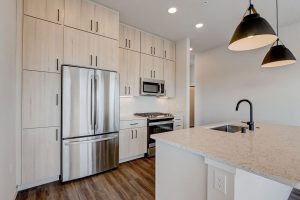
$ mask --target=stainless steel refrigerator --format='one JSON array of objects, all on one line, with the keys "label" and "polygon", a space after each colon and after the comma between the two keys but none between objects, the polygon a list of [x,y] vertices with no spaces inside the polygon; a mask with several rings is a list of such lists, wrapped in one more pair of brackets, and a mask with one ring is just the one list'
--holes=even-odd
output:
[{"label": "stainless steel refrigerator", "polygon": [[106,71],[80,67],[68,66],[63,66],[62,73],[62,176],[61,178],[62,182],[68,181],[88,176],[118,167],[119,155],[119,141],[118,137],[119,127],[119,77],[116,72]]}]

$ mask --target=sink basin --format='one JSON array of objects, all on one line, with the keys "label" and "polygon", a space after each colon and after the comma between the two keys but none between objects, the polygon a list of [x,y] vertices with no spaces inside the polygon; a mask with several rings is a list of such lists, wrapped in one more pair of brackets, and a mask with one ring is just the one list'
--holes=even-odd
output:
[{"label": "sink basin", "polygon": [[231,125],[225,125],[221,126],[212,128],[210,129],[220,131],[232,133],[241,132],[241,131],[243,127],[239,126]]}]

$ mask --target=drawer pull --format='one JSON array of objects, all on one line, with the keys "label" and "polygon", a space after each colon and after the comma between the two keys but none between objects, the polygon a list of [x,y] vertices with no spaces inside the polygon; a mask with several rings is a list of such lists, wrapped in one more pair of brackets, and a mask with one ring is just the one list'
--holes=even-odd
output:
[{"label": "drawer pull", "polygon": [[130,124],[131,126],[136,125],[138,125],[138,123],[134,123]]}]

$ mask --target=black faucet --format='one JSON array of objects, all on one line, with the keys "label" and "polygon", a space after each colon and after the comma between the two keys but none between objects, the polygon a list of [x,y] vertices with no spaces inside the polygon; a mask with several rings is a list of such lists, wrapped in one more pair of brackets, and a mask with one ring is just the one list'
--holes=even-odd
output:
[{"label": "black faucet", "polygon": [[253,114],[253,107],[252,102],[246,99],[242,99],[244,100],[240,100],[237,104],[236,109],[237,112],[239,108],[239,106],[242,102],[246,102],[249,103],[250,107],[250,121],[245,123],[249,126],[249,130],[252,131],[254,131],[254,127]]}]

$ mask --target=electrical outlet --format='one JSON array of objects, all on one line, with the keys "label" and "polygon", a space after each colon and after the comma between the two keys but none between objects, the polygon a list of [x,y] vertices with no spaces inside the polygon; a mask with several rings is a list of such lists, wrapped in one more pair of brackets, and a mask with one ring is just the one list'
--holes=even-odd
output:
[{"label": "electrical outlet", "polygon": [[225,175],[220,172],[215,171],[214,176],[215,174],[214,179],[214,188],[219,191],[225,194],[226,194],[226,175]]}]

